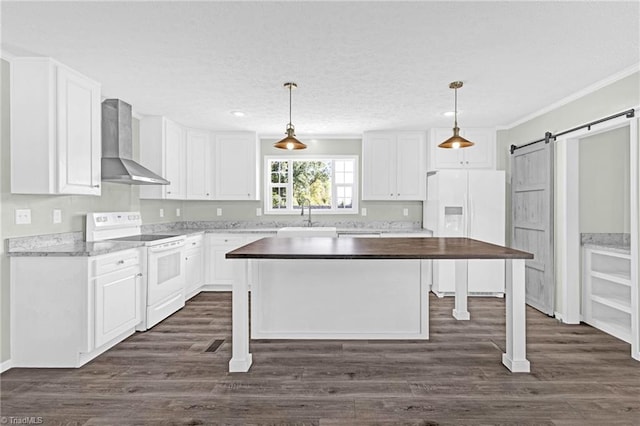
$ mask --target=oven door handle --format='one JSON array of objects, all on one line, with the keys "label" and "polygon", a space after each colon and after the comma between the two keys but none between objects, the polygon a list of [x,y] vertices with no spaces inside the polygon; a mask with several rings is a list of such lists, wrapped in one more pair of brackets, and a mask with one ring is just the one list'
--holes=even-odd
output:
[{"label": "oven door handle", "polygon": [[166,243],[161,245],[148,247],[148,249],[150,253],[159,253],[168,251],[172,250],[176,250],[181,248],[185,246],[185,241],[183,240],[178,240],[180,241],[175,241],[170,243]]}]

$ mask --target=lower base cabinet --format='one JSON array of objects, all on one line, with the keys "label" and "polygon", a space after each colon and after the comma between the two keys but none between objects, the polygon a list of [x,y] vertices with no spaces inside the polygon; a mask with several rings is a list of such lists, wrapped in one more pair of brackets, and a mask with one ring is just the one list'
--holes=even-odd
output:
[{"label": "lower base cabinet", "polygon": [[204,283],[204,244],[203,246],[204,235],[202,232],[197,234],[193,234],[188,236],[185,243],[185,299],[187,300],[199,293],[201,288]]},{"label": "lower base cabinet", "polygon": [[265,237],[274,236],[263,234],[246,234],[232,233],[226,234],[218,233],[206,234],[205,263],[205,283],[203,289],[211,291],[227,291],[231,290],[234,278],[237,276],[235,270],[243,263],[236,260],[230,260],[225,258],[226,253],[247,244]]},{"label": "lower base cabinet", "polygon": [[80,367],[135,332],[135,326],[141,321],[142,307],[142,283],[141,262],[143,255],[140,249],[131,249],[93,257],[70,256],[62,257],[11,257],[11,359],[14,367]]}]

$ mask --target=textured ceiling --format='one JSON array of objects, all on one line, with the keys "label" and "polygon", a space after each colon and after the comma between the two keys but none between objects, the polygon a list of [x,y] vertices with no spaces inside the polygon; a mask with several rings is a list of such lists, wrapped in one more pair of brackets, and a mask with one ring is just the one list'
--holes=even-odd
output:
[{"label": "textured ceiling", "polygon": [[[296,81],[300,89],[293,92],[293,120],[298,134],[357,134],[365,130],[396,129],[422,129],[453,124],[442,113],[453,109],[453,91],[448,88],[449,81],[462,80],[466,84],[458,92],[461,127],[507,125],[611,75],[639,64],[640,2],[583,1],[579,2],[414,2],[266,2],[1,2],[2,50],[17,56],[50,56],[102,83],[103,96],[123,98],[140,114],[164,115],[188,126],[224,130],[252,130],[271,135],[283,133],[288,119],[288,93],[282,86],[285,81]],[[241,109],[247,116],[238,119],[229,112]]]}]

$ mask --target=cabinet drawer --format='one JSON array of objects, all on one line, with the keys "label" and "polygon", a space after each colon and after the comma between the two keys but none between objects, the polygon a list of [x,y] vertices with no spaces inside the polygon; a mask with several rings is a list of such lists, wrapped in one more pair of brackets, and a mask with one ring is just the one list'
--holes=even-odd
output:
[{"label": "cabinet drawer", "polygon": [[241,235],[223,235],[219,236],[217,235],[215,236],[210,236],[208,241],[210,245],[240,246],[245,244],[246,237]]},{"label": "cabinet drawer", "polygon": [[185,250],[194,249],[196,249],[202,247],[203,241],[203,234],[198,234],[196,235],[188,236],[185,242]]},{"label": "cabinet drawer", "polygon": [[116,271],[140,264],[141,262],[141,255],[140,250],[136,249],[128,250],[118,252],[111,254],[96,257],[92,263],[92,276],[97,276]]}]

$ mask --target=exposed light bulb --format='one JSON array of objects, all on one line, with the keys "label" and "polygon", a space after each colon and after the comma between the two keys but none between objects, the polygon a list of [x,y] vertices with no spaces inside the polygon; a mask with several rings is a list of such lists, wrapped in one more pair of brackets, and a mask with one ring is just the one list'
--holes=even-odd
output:
[{"label": "exposed light bulb", "polygon": [[286,146],[287,149],[289,150],[293,150],[294,146],[295,145],[291,142],[288,142]]},{"label": "exposed light bulb", "polygon": [[459,149],[460,147],[460,142],[453,142],[452,145],[452,149]]}]

